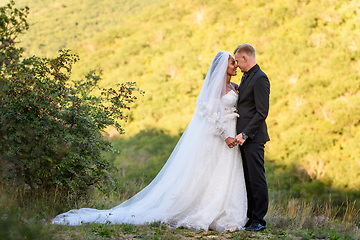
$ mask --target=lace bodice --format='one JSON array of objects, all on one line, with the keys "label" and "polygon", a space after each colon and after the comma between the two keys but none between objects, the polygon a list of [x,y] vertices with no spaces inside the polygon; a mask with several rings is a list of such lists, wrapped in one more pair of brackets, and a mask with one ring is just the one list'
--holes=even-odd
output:
[{"label": "lace bodice", "polygon": [[221,137],[225,140],[228,137],[234,137],[234,130],[235,132],[234,124],[230,124],[239,116],[237,112],[236,105],[238,97],[238,95],[232,90],[220,98],[222,102],[225,107],[225,115],[222,120],[221,118],[217,125],[218,133],[219,131]]},{"label": "lace bodice", "polygon": [[238,95],[232,90],[226,94],[223,96],[222,96],[221,100],[225,107],[226,112],[233,115],[234,112],[236,112],[236,105],[238,97]]}]

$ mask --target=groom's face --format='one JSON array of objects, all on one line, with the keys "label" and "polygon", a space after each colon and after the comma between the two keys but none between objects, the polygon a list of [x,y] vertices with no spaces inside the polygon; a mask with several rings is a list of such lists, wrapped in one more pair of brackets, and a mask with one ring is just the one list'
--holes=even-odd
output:
[{"label": "groom's face", "polygon": [[244,54],[238,52],[234,55],[237,66],[237,68],[238,66],[243,73],[245,71],[246,63],[246,58]]}]

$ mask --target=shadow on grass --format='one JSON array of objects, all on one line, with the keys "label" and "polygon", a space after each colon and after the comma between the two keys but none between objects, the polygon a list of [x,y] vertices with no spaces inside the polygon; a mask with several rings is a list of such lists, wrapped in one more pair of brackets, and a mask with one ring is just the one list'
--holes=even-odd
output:
[{"label": "shadow on grass", "polygon": [[[360,203],[355,200],[360,198],[360,191],[349,191],[332,187],[330,181],[321,180],[313,180],[306,176],[304,172],[297,166],[288,166],[277,164],[270,159],[266,159],[265,164],[267,180],[271,199],[279,203],[284,199],[290,199],[295,198],[310,203],[321,205],[330,204],[334,206],[340,207],[339,215],[345,214],[347,201],[353,203],[356,209],[360,209]],[[126,139],[115,139],[112,142],[116,149],[120,151],[120,154],[108,154],[107,157],[122,169],[122,177],[128,180],[135,181],[143,181],[145,187],[155,177],[167,160],[178,141],[181,135],[176,136],[172,136],[160,129],[153,128],[141,132],[133,137]],[[288,172],[287,169],[300,169],[295,171],[301,174],[301,179],[296,175]]]}]

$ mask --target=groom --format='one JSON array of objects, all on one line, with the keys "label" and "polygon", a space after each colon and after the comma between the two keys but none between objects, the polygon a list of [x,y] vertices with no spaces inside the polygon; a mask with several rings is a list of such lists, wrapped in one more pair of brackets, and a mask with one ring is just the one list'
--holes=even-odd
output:
[{"label": "groom", "polygon": [[243,163],[248,202],[248,207],[247,216],[249,219],[245,226],[246,230],[251,231],[263,231],[266,227],[266,221],[263,219],[267,212],[268,206],[268,190],[265,176],[264,161],[264,147],[266,142],[270,140],[267,130],[267,126],[265,120],[268,114],[269,108],[269,104],[270,84],[267,76],[256,63],[255,54],[255,50],[250,44],[241,44],[235,49],[234,54],[237,65],[244,74],[238,89],[239,95],[237,105],[239,116],[237,120],[237,133],[236,140],[240,147]]}]

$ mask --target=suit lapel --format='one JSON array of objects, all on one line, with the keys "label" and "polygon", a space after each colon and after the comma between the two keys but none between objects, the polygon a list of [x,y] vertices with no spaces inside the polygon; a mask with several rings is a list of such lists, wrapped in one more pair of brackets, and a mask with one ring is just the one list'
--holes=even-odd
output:
[{"label": "suit lapel", "polygon": [[239,95],[241,94],[249,83],[256,72],[252,72],[245,81],[240,84]]}]

